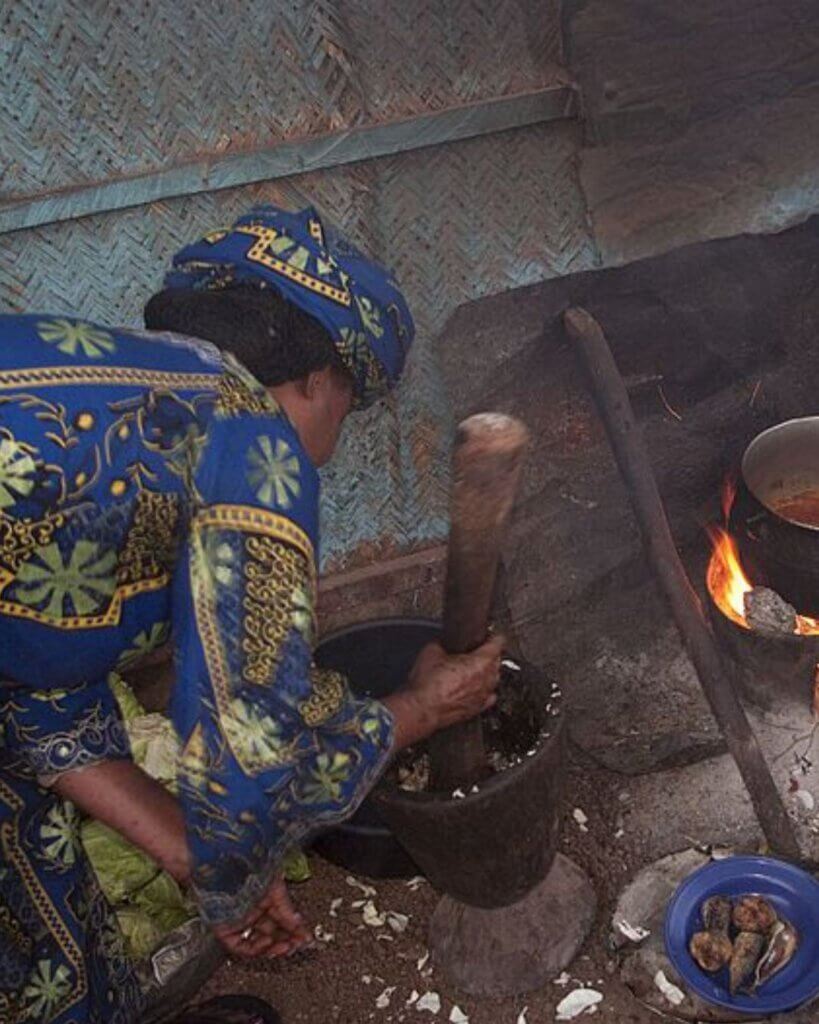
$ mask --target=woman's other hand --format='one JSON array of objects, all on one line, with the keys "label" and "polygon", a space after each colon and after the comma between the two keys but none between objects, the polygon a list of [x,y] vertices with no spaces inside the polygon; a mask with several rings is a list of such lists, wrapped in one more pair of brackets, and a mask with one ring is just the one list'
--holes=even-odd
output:
[{"label": "woman's other hand", "polygon": [[286,956],[309,944],[311,936],[302,916],[296,911],[290,899],[286,884],[279,876],[271,884],[256,906],[238,922],[213,926],[213,931],[231,956],[246,959]]}]

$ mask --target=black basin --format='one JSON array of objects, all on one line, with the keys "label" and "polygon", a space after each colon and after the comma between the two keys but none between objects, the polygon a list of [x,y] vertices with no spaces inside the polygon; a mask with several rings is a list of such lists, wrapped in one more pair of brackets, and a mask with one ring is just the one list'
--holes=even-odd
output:
[{"label": "black basin", "polygon": [[[388,619],[368,622],[347,628],[324,638],[316,650],[315,659],[319,667],[336,669],[346,675],[355,693],[381,698],[400,688],[405,682],[417,655],[423,646],[439,635],[440,627],[435,621],[420,619]],[[350,820],[319,835],[312,844],[322,856],[352,872],[374,878],[407,878],[420,874],[419,869],[397,841],[378,813],[370,799],[366,799]]]}]

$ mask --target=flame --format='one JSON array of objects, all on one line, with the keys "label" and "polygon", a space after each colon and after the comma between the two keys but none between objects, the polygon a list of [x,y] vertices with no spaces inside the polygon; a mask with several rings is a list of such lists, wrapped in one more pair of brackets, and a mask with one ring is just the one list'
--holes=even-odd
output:
[{"label": "flame", "polygon": [[717,607],[736,624],[746,629],[750,628],[745,615],[744,602],[744,595],[753,589],[742,567],[736,542],[726,529],[712,524],[707,530],[713,546],[713,550],[706,577],[708,589]]},{"label": "flame", "polygon": [[[800,635],[806,636],[811,635],[819,635],[819,620],[814,618],[797,614],[797,627],[795,632]],[[816,669],[819,671],[819,664]]]},{"label": "flame", "polygon": [[[744,597],[753,587],[742,566],[736,542],[729,532],[721,527],[713,525],[707,528],[713,547],[713,553],[708,567],[706,579],[708,589],[715,603],[726,617],[742,628],[750,629],[745,613]],[[819,620],[798,614],[794,634],[805,636],[819,634]],[[723,496],[728,492],[723,489]]]}]

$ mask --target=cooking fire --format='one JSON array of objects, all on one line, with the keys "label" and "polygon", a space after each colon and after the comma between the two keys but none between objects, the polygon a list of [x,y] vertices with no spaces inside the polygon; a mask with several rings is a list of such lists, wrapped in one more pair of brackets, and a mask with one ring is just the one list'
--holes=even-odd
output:
[{"label": "cooking fire", "polygon": [[[715,604],[726,617],[744,629],[758,628],[771,630],[773,616],[777,621],[773,631],[803,636],[819,636],[819,620],[798,613],[777,594],[767,588],[753,585],[744,569],[736,540],[726,527],[713,524],[706,528],[714,549],[705,575],[708,590]],[[736,482],[729,477],[723,486],[722,507],[725,523],[728,524],[736,493]]]}]

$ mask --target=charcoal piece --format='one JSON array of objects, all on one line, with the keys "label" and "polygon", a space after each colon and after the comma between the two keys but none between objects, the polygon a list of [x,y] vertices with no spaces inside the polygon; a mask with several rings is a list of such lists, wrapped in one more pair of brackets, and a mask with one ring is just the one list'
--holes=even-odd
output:
[{"label": "charcoal piece", "polygon": [[773,636],[792,635],[796,632],[797,620],[797,611],[774,591],[767,587],[755,587],[744,595],[744,607],[749,626],[761,634]]}]

